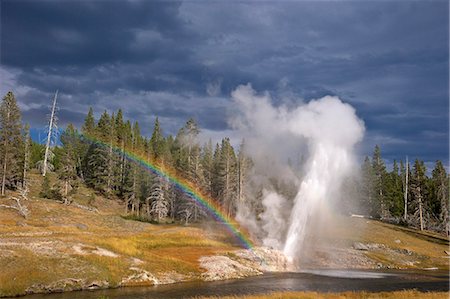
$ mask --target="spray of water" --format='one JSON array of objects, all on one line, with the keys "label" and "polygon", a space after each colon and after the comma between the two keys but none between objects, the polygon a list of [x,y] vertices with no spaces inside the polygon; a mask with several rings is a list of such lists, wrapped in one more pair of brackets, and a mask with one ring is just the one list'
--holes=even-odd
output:
[{"label": "spray of water", "polygon": [[[250,227],[256,228],[255,222],[259,222],[258,232],[262,237],[264,245],[280,249],[291,259],[298,259],[303,248],[306,235],[312,231],[311,221],[320,215],[321,207],[333,198],[338,198],[342,181],[354,168],[354,147],[363,138],[364,124],[357,116],[354,108],[337,97],[328,96],[301,104],[295,107],[282,105],[275,107],[269,94],[257,94],[249,84],[238,87],[232,94],[236,109],[231,123],[238,132],[246,138],[248,152],[255,164],[253,178],[262,182],[266,176],[276,177],[294,184],[298,190],[293,200],[289,200],[272,190],[264,190],[262,204],[265,211],[259,215],[251,217],[248,207],[238,210],[238,219],[245,223],[251,223]],[[300,168],[292,167],[292,159],[303,157]]]}]

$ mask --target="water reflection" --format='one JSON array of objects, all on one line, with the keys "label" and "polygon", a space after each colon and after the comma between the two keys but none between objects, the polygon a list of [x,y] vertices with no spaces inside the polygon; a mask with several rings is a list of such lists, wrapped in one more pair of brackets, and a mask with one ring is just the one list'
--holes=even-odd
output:
[{"label": "water reflection", "polygon": [[406,289],[416,289],[420,291],[449,291],[448,277],[448,272],[430,271],[419,272],[415,271],[392,271],[388,272],[374,271],[332,270],[311,270],[300,273],[268,273],[260,276],[237,280],[210,282],[195,282],[149,287],[135,287],[104,290],[63,293],[46,295],[42,294],[31,295],[23,298],[30,299],[69,299],[76,298],[97,299],[103,296],[110,299],[117,298],[134,298],[138,299],[165,298],[189,298],[197,296],[230,295],[237,295],[266,293],[280,291],[307,291],[330,292],[353,291],[363,290],[368,291],[390,291]]}]

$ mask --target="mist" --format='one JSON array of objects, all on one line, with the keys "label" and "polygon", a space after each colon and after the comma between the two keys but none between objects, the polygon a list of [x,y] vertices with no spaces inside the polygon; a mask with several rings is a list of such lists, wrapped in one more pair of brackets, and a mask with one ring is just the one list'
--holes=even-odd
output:
[{"label": "mist", "polygon": [[[232,93],[234,111],[229,123],[245,140],[245,152],[253,161],[250,179],[255,190],[249,192],[246,201],[238,206],[237,220],[261,240],[262,245],[281,250],[291,260],[299,262],[305,247],[305,236],[320,232],[314,231],[324,226],[317,224],[331,208],[331,203],[342,198],[341,187],[345,178],[349,176],[356,167],[355,154],[355,145],[362,140],[365,129],[363,121],[359,119],[354,108],[335,96],[327,96],[307,102],[298,99],[298,105],[285,105],[273,106],[271,96],[267,93],[257,93],[250,84],[238,86]],[[256,188],[262,188],[260,208],[254,204]],[[292,187],[293,192],[281,192],[279,187],[275,186],[281,184]]]}]

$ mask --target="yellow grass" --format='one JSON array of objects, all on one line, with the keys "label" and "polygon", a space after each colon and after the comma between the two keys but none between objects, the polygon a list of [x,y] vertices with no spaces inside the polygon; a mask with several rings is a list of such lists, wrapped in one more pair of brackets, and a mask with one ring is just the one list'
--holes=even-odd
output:
[{"label": "yellow grass", "polygon": [[376,299],[386,298],[399,299],[445,299],[449,298],[449,292],[420,292],[413,290],[410,291],[380,292],[379,293],[357,292],[329,293],[305,292],[279,292],[261,295],[228,296],[220,297],[215,296],[211,297],[195,297],[198,299],[357,299],[355,298]]},{"label": "yellow grass", "polygon": [[[124,278],[133,273],[129,268],[138,267],[157,276],[171,271],[175,271],[192,279],[198,279],[203,271],[199,265],[199,258],[206,255],[227,254],[238,248],[233,243],[234,239],[219,226],[206,229],[198,226],[158,225],[122,219],[120,215],[124,209],[118,202],[97,196],[94,204],[100,209],[98,213],[86,211],[72,205],[68,206],[38,197],[42,177],[34,172],[31,177],[30,201],[24,202],[31,211],[30,217],[25,220],[12,210],[0,209],[0,296],[23,294],[28,287],[39,284],[48,284],[64,278],[85,279],[89,281],[107,281],[111,286],[115,286]],[[335,226],[328,234],[338,242],[348,245],[355,241],[382,243],[393,248],[408,249],[417,253],[420,263],[414,267],[436,266],[442,269],[448,269],[448,258],[443,258],[444,250],[448,250],[448,240],[430,233],[417,235],[416,231],[401,228],[363,219],[350,219],[349,225]],[[74,246],[80,245],[88,251],[92,251],[98,248],[110,251],[119,257],[112,257],[93,254],[82,254],[75,252]],[[81,186],[74,197],[78,203],[87,205],[87,199],[93,191]],[[396,261],[382,253],[369,253],[379,262],[395,265]],[[6,198],[0,199],[0,203],[8,202]],[[401,244],[395,243],[395,239],[401,239]],[[366,230],[364,234],[357,234],[362,229]],[[6,243],[13,244],[4,247]],[[44,248],[50,248],[47,253]]]},{"label": "yellow grass", "polygon": [[[115,201],[96,196],[95,204],[99,209],[98,213],[91,212],[72,206],[68,206],[38,197],[42,177],[35,173],[31,175],[32,183],[29,196],[30,201],[24,202],[31,211],[30,217],[26,220],[12,210],[0,209],[0,296],[23,294],[31,285],[48,284],[64,278],[83,279],[90,281],[107,281],[110,286],[117,286],[123,278],[134,273],[129,268],[136,267],[156,275],[173,271],[197,279],[202,272],[198,260],[201,256],[210,255],[237,249],[231,245],[223,242],[223,231],[209,232],[194,226],[158,225],[122,219],[119,215],[124,211],[123,207]],[[75,252],[73,247],[79,245],[88,252],[100,248],[115,253],[118,257],[103,256],[96,254],[80,254]],[[87,205],[87,201],[81,197],[88,197],[91,191],[81,186],[75,196],[78,203]],[[51,248],[48,254],[43,251],[42,246]],[[5,247],[2,244],[14,243]],[[134,264],[137,258],[140,264]],[[0,201],[7,202],[7,197]],[[52,182],[56,178],[50,176]]]}]

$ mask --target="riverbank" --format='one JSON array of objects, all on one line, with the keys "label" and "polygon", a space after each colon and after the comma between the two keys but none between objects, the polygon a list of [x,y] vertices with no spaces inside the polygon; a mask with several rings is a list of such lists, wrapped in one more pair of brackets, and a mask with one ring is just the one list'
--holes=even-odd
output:
[{"label": "riverbank", "polygon": [[[31,212],[26,220],[14,210],[0,208],[0,263],[2,267],[0,274],[0,296],[14,296],[35,293],[43,293],[123,287],[159,285],[191,281],[210,281],[230,279],[259,275],[267,271],[292,271],[292,267],[279,252],[265,248],[257,248],[253,251],[242,250],[234,238],[219,224],[207,223],[188,226],[172,224],[168,225],[158,225],[124,219],[121,214],[125,208],[116,202],[97,196],[94,201],[91,191],[81,186],[71,205],[65,205],[38,197],[41,177],[32,176],[29,200],[23,202]],[[428,232],[424,233],[396,226],[359,218],[344,217],[339,222],[321,235],[321,242],[313,242],[307,250],[309,263],[302,265],[307,268],[405,269],[435,269],[448,270],[448,239]],[[8,198],[0,198],[0,203],[8,204]]]},{"label": "riverbank", "polygon": [[[270,262],[279,255],[265,249],[258,249],[253,252],[242,251],[237,241],[220,224],[208,223],[185,226],[177,224],[158,225],[125,219],[121,215],[124,209],[118,202],[98,196],[94,196],[91,191],[81,186],[76,195],[72,204],[67,205],[38,197],[39,189],[42,178],[38,175],[32,175],[29,200],[21,202],[29,209],[29,216],[25,219],[12,209],[0,209],[0,263],[2,267],[0,274],[0,296],[13,296],[37,293],[47,293],[80,290],[86,290],[135,286],[161,285],[187,281],[206,281],[237,278],[260,274],[264,271],[278,271]],[[0,198],[0,204],[8,204],[11,200],[7,198]],[[261,258],[265,260],[265,264],[261,264]]]}]

